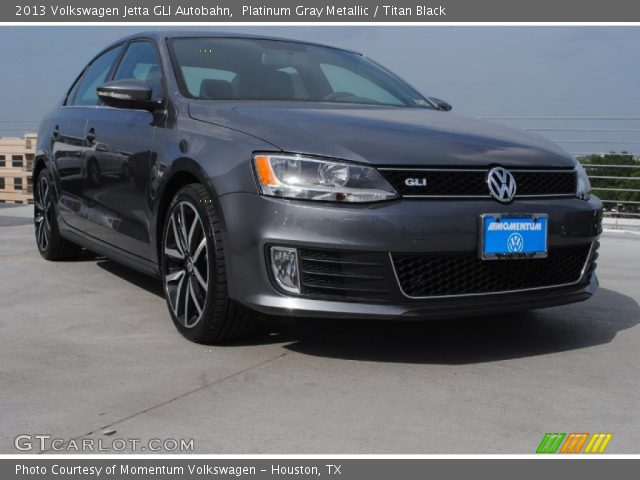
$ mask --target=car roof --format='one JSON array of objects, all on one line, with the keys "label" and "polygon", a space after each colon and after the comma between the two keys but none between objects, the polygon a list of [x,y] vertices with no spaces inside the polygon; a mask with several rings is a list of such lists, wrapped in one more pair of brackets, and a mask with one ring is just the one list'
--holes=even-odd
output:
[{"label": "car roof", "polygon": [[319,43],[287,38],[270,36],[249,34],[233,32],[226,32],[203,30],[154,30],[152,31],[144,31],[123,37],[111,44],[107,49],[113,46],[121,43],[139,38],[151,38],[160,43],[166,39],[175,38],[199,38],[204,37],[221,38],[256,39],[289,42],[335,49],[357,54],[362,55],[360,52],[344,48]]}]

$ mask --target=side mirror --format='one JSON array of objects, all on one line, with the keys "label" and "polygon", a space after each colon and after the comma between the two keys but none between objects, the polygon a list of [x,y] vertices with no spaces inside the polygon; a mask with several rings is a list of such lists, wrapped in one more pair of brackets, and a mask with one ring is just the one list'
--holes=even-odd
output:
[{"label": "side mirror", "polygon": [[153,112],[160,107],[161,102],[151,100],[152,88],[145,82],[135,79],[126,79],[122,80],[117,80],[105,83],[97,88],[98,97],[107,105],[112,107],[128,109],[141,109]]},{"label": "side mirror", "polygon": [[452,110],[452,105],[445,101],[435,97],[428,97],[428,101],[429,100],[436,105],[437,109],[441,111],[447,112]]}]

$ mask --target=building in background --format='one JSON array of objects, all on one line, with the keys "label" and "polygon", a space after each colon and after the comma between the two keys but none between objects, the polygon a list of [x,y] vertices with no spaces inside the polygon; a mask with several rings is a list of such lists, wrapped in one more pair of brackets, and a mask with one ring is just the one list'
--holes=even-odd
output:
[{"label": "building in background", "polygon": [[33,202],[33,192],[31,178],[31,173],[33,165],[37,136],[35,133],[26,133],[23,138],[15,137],[0,137],[0,203],[28,204]]}]

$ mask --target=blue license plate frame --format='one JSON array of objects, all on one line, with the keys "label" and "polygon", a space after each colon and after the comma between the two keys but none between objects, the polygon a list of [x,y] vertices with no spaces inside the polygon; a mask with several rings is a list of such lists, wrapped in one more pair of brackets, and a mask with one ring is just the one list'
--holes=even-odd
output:
[{"label": "blue license plate frame", "polygon": [[543,213],[533,214],[491,213],[480,215],[479,255],[482,260],[515,260],[541,258],[546,258],[548,249],[548,215]]}]

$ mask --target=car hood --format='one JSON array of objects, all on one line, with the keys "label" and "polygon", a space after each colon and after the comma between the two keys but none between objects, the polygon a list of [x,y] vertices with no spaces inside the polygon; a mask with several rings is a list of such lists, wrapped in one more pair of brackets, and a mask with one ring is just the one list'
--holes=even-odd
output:
[{"label": "car hood", "polygon": [[259,138],[284,151],[303,154],[337,158],[380,165],[425,166],[485,166],[497,164],[509,167],[573,167],[576,163],[570,155],[553,143],[541,137],[517,130],[449,113],[419,108],[364,106],[326,104],[310,106],[299,102],[254,102],[194,101],[189,106],[190,116],[194,119],[234,129]]}]

